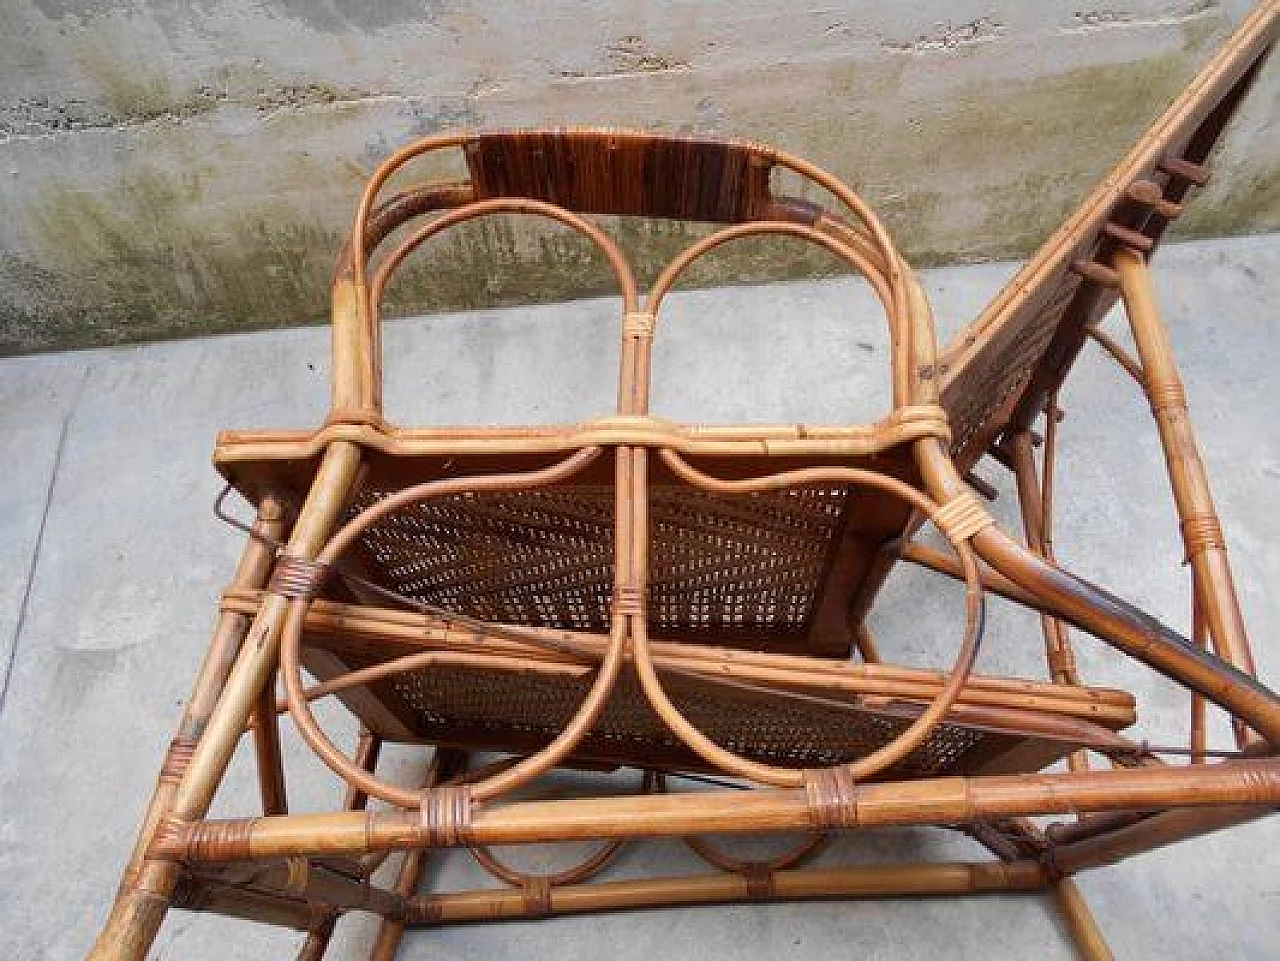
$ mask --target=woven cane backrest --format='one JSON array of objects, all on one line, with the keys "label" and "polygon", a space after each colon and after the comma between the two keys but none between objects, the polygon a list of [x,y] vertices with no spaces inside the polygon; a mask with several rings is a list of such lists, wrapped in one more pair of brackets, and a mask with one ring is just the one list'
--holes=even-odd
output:
[{"label": "woven cane backrest", "polygon": [[1034,415],[1046,396],[1060,383],[1091,325],[1101,320],[1119,296],[1105,265],[1122,239],[1149,248],[1156,246],[1197,180],[1213,147],[1261,68],[1275,41],[1280,15],[1275,5],[1263,4],[1252,15],[1230,45],[1204,69],[972,325],[960,333],[939,359],[944,374],[942,398],[953,428],[954,447],[963,462],[973,462],[1018,413]]}]

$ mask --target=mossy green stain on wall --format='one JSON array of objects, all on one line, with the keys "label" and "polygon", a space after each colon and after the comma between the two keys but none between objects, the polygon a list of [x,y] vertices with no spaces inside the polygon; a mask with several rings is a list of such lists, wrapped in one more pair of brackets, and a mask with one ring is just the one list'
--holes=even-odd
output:
[{"label": "mossy green stain on wall", "polygon": [[0,277],[25,294],[26,305],[0,303],[0,348],[12,351],[62,345],[89,346],[316,322],[325,317],[328,282],[341,234],[336,230],[293,220],[282,209],[213,220],[200,216],[198,177],[180,181],[149,173],[137,176],[107,198],[68,188],[49,194],[28,217],[43,256],[38,261],[12,256],[0,263]]},{"label": "mossy green stain on wall", "polygon": [[[324,321],[332,266],[364,170],[393,147],[368,120],[365,149],[314,158],[293,144],[300,131],[327,137],[348,122],[345,108],[294,114],[278,154],[249,157],[232,136],[202,153],[198,137],[166,156],[163,168],[141,154],[125,166],[126,174],[92,186],[50,178],[38,192],[8,201],[2,214],[17,224],[23,243],[0,255],[0,352],[111,344]],[[1001,81],[982,79],[954,86],[946,102],[928,105],[897,97],[906,54],[873,63],[833,64],[827,74],[832,109],[797,118],[726,102],[723,121],[745,135],[771,140],[770,131],[784,131],[786,148],[824,163],[861,188],[909,259],[917,266],[1027,254],[1053,230],[1185,83],[1192,65],[1207,56],[1205,27],[1191,24],[1182,50],[1127,63],[1072,68],[1052,75]],[[415,254],[389,292],[388,315],[608,294],[617,288],[604,260],[580,236],[525,221],[494,219],[449,231]],[[1190,205],[1180,228],[1185,236],[1280,227],[1280,190],[1275,163],[1251,158],[1247,176],[1215,183]],[[798,242],[754,241],[730,245],[697,264],[683,282],[704,285],[829,275],[841,269],[828,254]],[[605,219],[644,281],[708,228],[696,225]],[[160,83],[137,78],[116,83],[117,108],[136,117],[175,113],[175,101]],[[434,121],[434,100],[402,110],[401,131]],[[269,172],[271,188],[241,191],[243,171]],[[865,99],[872,90],[884,113],[870,117],[848,105]],[[161,122],[182,130],[188,122],[176,115]],[[303,94],[326,102],[336,91]]]}]

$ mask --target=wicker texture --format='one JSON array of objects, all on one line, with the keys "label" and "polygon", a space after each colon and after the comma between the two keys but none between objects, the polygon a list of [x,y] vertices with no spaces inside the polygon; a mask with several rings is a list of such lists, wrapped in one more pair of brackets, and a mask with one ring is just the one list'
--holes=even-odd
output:
[{"label": "wicker texture", "polygon": [[[614,491],[609,487],[581,485],[540,490],[462,495],[428,501],[381,520],[361,540],[366,566],[393,590],[446,609],[492,622],[601,632],[608,629],[614,574]],[[672,485],[654,487],[649,494],[652,529],[648,612],[655,631],[689,636],[726,630],[750,630],[762,637],[802,635],[807,631],[847,495],[843,488],[806,488],[748,498],[726,498]],[[375,491],[357,500],[353,514],[379,499]]]},{"label": "wicker texture", "polygon": [[[914,715],[897,716],[885,710],[851,711],[677,679],[666,684],[671,697],[688,719],[723,747],[754,760],[796,768],[827,767],[861,758],[900,735]],[[544,746],[564,727],[586,695],[586,681],[485,669],[445,667],[397,675],[390,686],[417,714],[421,737],[449,742],[477,737],[492,745]],[[633,680],[620,682],[597,725],[580,746],[584,756],[607,759],[651,758],[683,770],[702,767],[664,725]],[[973,772],[989,760],[1026,740],[955,724],[942,724],[905,761],[885,772],[885,777],[920,777]],[[1075,746],[1067,742],[1056,753],[1064,755]]]}]

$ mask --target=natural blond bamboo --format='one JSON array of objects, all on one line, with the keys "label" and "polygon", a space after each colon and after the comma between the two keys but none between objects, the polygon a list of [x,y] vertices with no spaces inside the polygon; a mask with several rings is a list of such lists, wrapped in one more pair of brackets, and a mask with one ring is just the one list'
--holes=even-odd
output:
[{"label": "natural blond bamboo", "polygon": [[[728,900],[1051,889],[1084,956],[1111,956],[1070,874],[1268,813],[1280,803],[1280,699],[1256,678],[1217,520],[1144,262],[1207,175],[1206,155],[1255,76],[1280,24],[1280,2],[1259,9],[991,308],[940,357],[925,293],[866,202],[816,165],[753,143],[594,130],[452,133],[408,145],[379,167],[365,191],[335,273],[332,408],[319,431],[222,434],[214,460],[231,483],[259,507],[259,522],[223,608],[212,648],[169,755],[119,896],[91,958],[141,961],[170,903],[283,923],[309,932],[300,957],[320,961],[343,910],[370,910],[385,917],[373,957],[393,958],[405,925]],[[474,217],[518,214],[554,219],[602,249],[622,292],[617,409],[581,424],[544,427],[397,428],[383,419],[380,299],[418,245]],[[695,260],[724,242],[779,234],[817,244],[861,274],[879,297],[890,333],[892,410],[872,425],[677,425],[649,415],[651,357],[665,295]],[[1192,640],[1060,567],[1052,549],[1058,390],[1090,331],[1143,386],[1155,410],[1195,579]],[[966,582],[966,628],[950,674],[886,665],[864,619],[898,557]],[[1162,764],[1155,749],[1118,732],[1135,719],[1130,695],[1079,686],[1066,625],[1080,628],[1191,690],[1191,765]],[[830,830],[910,825],[958,827],[991,849],[1001,863],[791,870]],[[685,774],[727,773],[752,781],[729,791],[508,802],[510,791],[562,766]],[[1053,684],[971,675],[988,589],[1041,614]],[[643,300],[625,256],[592,214],[682,219],[715,225],[670,264]],[[342,814],[289,814],[276,718],[282,708],[347,788]],[[726,875],[588,883],[625,838],[681,837]],[[231,753],[246,730],[255,742],[265,818],[204,820]],[[428,850],[465,845],[513,890],[415,894]],[[587,840],[606,845],[570,871],[540,878],[506,868],[484,846]],[[1027,547],[1005,534],[969,485],[994,498],[972,469],[988,453],[1015,472]],[[375,774],[383,739],[438,745],[427,786],[409,791]],[[708,845],[701,834],[798,832],[815,838],[771,861],[742,861]],[[383,199],[383,187],[417,157],[460,149],[468,180],[412,186]],[[355,758],[347,758],[317,725],[310,701],[334,694],[364,725]],[[1226,710],[1248,750],[1224,763],[1208,763],[1206,704]],[[1119,293],[1131,315],[1138,361],[1095,328]],[[773,194],[773,170],[787,170],[844,209]],[[394,890],[368,881],[390,851],[407,852]],[[507,755],[455,777],[460,751],[494,750]],[[264,583],[291,504],[303,504],[270,583]],[[951,555],[910,541],[929,520],[946,536]],[[1105,755],[1114,769],[1088,771],[1083,748]],[[1041,832],[1031,816],[1079,816]],[[1036,773],[1074,750],[1066,773]],[[1047,416],[1040,468],[1033,426]],[[391,803],[391,810],[364,810],[371,796]]]},{"label": "natural blond bamboo", "polygon": [[[775,871],[768,879],[768,893],[757,893],[748,879],[734,875],[712,875],[605,882],[552,889],[550,916],[647,907],[711,904],[739,901],[775,901],[832,898],[872,898],[906,896],[955,895],[1035,890],[1044,883],[1043,868],[1033,863],[967,863],[962,862]],[[427,925],[548,916],[531,910],[522,891],[476,892],[423,896],[413,904],[418,925]]]},{"label": "natural blond bamboo", "polygon": [[[1162,808],[1180,804],[1189,810],[1247,804],[1257,817],[1280,803],[1280,761],[1269,759],[1194,766],[936,779],[860,786],[850,800],[850,826],[869,827],[964,823],[1030,815]],[[763,789],[726,796],[721,792],[525,802],[476,809],[466,829],[466,843],[495,845],[591,839],[674,836],[713,833],[786,832],[814,827],[812,806],[804,790]],[[360,855],[374,850],[416,848],[423,844],[423,829],[413,813],[388,812],[364,815],[342,813],[168,825],[152,849],[157,858],[222,860],[297,856],[319,843],[330,854]]]}]

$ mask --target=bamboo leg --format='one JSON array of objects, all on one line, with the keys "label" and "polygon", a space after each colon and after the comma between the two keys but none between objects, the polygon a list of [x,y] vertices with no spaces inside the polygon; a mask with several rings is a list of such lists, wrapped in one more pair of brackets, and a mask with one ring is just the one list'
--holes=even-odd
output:
[{"label": "bamboo leg", "polygon": [[[1024,432],[1014,435],[1011,448],[1015,466],[1015,476],[1028,548],[1048,561],[1044,538],[1044,505],[1041,494],[1029,435]],[[1040,618],[1046,645],[1046,655],[1053,681],[1074,686],[1079,684],[1065,626],[1059,619],[1042,612]]]},{"label": "bamboo leg", "polygon": [[1159,430],[1184,539],[1211,637],[1219,656],[1246,673],[1254,674],[1254,663],[1207,474],[1188,413],[1185,395],[1165,325],[1161,320],[1146,262],[1140,254],[1122,249],[1114,255],[1127,315],[1146,377],[1145,386]]},{"label": "bamboo leg", "polygon": [[[1055,392],[1047,410],[1048,423],[1044,443],[1044,472],[1043,485],[1038,477],[1030,434],[1024,431],[1012,436],[1011,451],[1026,539],[1029,549],[1049,562],[1053,562],[1051,542],[1051,498],[1058,409]],[[1077,686],[1080,682],[1066,625],[1059,619],[1041,611],[1040,618],[1047,662],[1054,683]],[[1072,753],[1068,758],[1069,770],[1088,770],[1088,757],[1086,751],[1080,750]]]},{"label": "bamboo leg", "polygon": [[[296,961],[322,961],[340,916],[340,911],[333,910],[326,913],[313,924],[304,943],[300,949]],[[356,764],[371,773],[375,770],[380,753],[382,741],[380,737],[362,728],[355,757]],[[362,810],[367,806],[368,796],[363,792],[348,786],[344,800],[344,809],[350,811]],[[366,880],[377,868],[379,861],[361,869],[362,874]],[[271,691],[269,686],[263,691]]]},{"label": "bamboo leg", "polygon": [[1053,883],[1051,887],[1057,904],[1067,923],[1076,946],[1083,961],[1114,961],[1113,955],[1093,914],[1073,878],[1065,877]]},{"label": "bamboo leg", "polygon": [[[1188,763],[1204,763],[1207,744],[1206,715],[1207,701],[1198,692],[1192,692],[1190,735],[1191,756]],[[1208,647],[1207,628],[1198,591],[1193,591],[1193,641],[1201,650]]]},{"label": "bamboo leg", "polygon": [[[371,952],[370,961],[394,961],[399,949],[408,920],[403,917],[384,917]],[[416,894],[427,863],[427,852],[424,848],[405,852],[394,888],[397,893],[406,899],[411,898]],[[466,755],[456,752],[450,752],[446,755],[437,753],[424,781],[424,786],[433,786],[465,766]]]},{"label": "bamboo leg", "polygon": [[263,812],[267,816],[287,813],[287,796],[282,761],[279,728],[279,717],[275,710],[274,673],[271,681],[264,686],[254,705],[252,731]]},{"label": "bamboo leg", "polygon": [[[238,654],[251,622],[249,616],[224,609],[219,615],[209,648],[179,723],[178,729],[144,817],[139,836],[125,870],[123,883],[130,885],[144,858],[147,844],[161,818],[168,813],[183,765],[182,756],[187,756],[201,736]],[[262,500],[253,529],[264,538],[251,538],[247,541],[231,583],[234,588],[262,588],[269,575],[274,552],[268,541],[281,539],[287,525],[285,506],[279,498],[269,495]]]},{"label": "bamboo leg", "polygon": [[335,913],[329,913],[318,924],[313,925],[297,955],[295,961],[322,961],[327,950],[339,915]]},{"label": "bamboo leg", "polygon": [[[278,647],[288,599],[270,594],[256,617],[182,778],[175,787],[163,816],[147,823],[137,845],[142,853],[149,850],[161,824],[192,821],[205,815],[256,702],[277,664]],[[151,858],[144,853],[136,871],[127,874],[103,929],[88,957],[89,961],[143,961],[164,918],[179,873],[176,863]],[[311,491],[294,526],[286,552],[310,559],[320,550],[347,499],[360,462],[359,447],[347,442],[334,442],[326,450]]]}]

